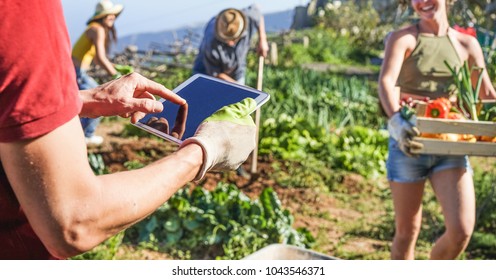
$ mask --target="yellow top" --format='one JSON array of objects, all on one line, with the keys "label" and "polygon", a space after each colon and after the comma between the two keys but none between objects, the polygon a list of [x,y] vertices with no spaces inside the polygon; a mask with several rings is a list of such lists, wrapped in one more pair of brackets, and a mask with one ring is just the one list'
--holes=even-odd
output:
[{"label": "yellow top", "polygon": [[86,34],[87,31],[92,25],[97,23],[91,23],[79,38],[73,47],[72,52],[72,57],[80,62],[81,68],[85,69],[89,68],[93,60],[96,55],[96,50],[94,44]]}]

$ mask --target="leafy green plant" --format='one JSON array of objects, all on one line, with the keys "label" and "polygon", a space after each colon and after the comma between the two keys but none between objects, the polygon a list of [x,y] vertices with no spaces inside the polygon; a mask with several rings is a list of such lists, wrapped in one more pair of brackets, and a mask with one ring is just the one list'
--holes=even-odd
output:
[{"label": "leafy green plant", "polygon": [[496,176],[493,170],[484,171],[479,168],[474,168],[474,185],[476,186],[475,190],[477,205],[477,219],[476,228],[478,231],[489,232],[496,232]]},{"label": "leafy green plant", "polygon": [[315,60],[309,52],[309,49],[300,44],[292,44],[288,46],[283,48],[282,48],[279,54],[279,58],[282,66],[289,67],[293,67],[298,66],[302,64],[311,62]]},{"label": "leafy green plant", "polygon": [[101,244],[89,251],[79,255],[71,258],[73,260],[111,260],[115,259],[116,255],[121,244],[124,236],[124,230],[118,234],[111,237],[107,240]]},{"label": "leafy green plant", "polygon": [[124,163],[124,166],[129,170],[139,169],[145,166],[145,164],[136,160],[132,160],[134,161],[128,161]]},{"label": "leafy green plant", "polygon": [[472,237],[470,242],[467,248],[467,253],[471,259],[481,259],[494,260],[496,257],[496,234],[488,232],[475,232]]},{"label": "leafy green plant", "polygon": [[297,118],[282,113],[278,119],[267,118],[261,128],[261,137],[258,151],[262,155],[269,155],[286,160],[301,161],[307,162],[315,159],[326,163],[326,168],[331,168],[337,170],[353,171],[370,178],[385,174],[385,163],[387,152],[387,132],[383,130],[378,130],[357,126],[346,127],[333,133],[327,131],[321,127],[317,126],[309,120],[303,117]]},{"label": "leafy green plant", "polygon": [[[450,66],[445,60],[445,64],[448,68],[452,74],[455,86],[456,86],[457,100],[457,109],[461,111],[464,115],[475,121],[478,121],[478,112],[477,107],[480,101],[479,98],[479,94],[481,86],[483,76],[482,75],[483,68],[475,67],[469,68],[467,60],[465,61],[463,66],[459,68]],[[473,71],[477,71],[478,79],[475,88],[472,82],[471,76]]]},{"label": "leafy green plant", "polygon": [[107,169],[102,156],[101,154],[89,153],[88,156],[88,160],[91,167],[94,173],[97,175],[107,174],[108,173],[108,169]]},{"label": "leafy green plant", "polygon": [[289,212],[283,209],[276,193],[270,188],[264,189],[258,199],[253,202],[233,185],[220,183],[214,191],[210,192],[200,187],[195,187],[191,193],[184,189],[178,192],[164,205],[149,217],[126,231],[126,240],[137,243],[151,243],[162,249],[170,252],[172,248],[192,252],[193,257],[212,248],[222,248],[215,257],[223,259],[239,259],[259,249],[272,243],[280,243],[293,244],[299,246],[310,246],[313,238],[308,231],[292,229],[293,217]]},{"label": "leafy green plant", "polygon": [[479,113],[479,120],[484,121],[489,121],[496,122],[496,107],[494,104],[488,103],[487,104],[483,104],[481,107],[481,111]]},{"label": "leafy green plant", "polygon": [[279,56],[280,65],[287,67],[298,67],[303,64],[315,62],[321,62],[340,65],[346,64],[348,65],[363,64],[363,61],[354,61],[352,57],[353,51],[351,40],[348,36],[342,36],[332,29],[317,30],[313,29],[311,30],[297,32],[293,40],[302,40],[303,36],[309,38],[310,46],[305,46],[301,43],[293,43],[285,45],[281,45],[278,56]]},{"label": "leafy green plant", "polygon": [[384,174],[386,170],[385,161],[386,163],[388,134],[385,130],[376,130],[358,126],[347,127],[340,132],[333,142],[335,150],[329,152],[326,157],[333,162],[333,168],[342,169],[355,172],[370,178],[376,178]]}]

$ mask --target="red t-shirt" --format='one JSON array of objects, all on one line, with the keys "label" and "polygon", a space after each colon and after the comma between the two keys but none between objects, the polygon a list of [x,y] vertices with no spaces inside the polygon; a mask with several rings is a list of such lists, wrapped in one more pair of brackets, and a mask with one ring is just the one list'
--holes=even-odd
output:
[{"label": "red t-shirt", "polygon": [[[71,47],[60,0],[2,1],[0,6],[0,142],[11,142],[38,137],[55,129],[78,115],[82,105],[78,92],[75,74],[70,55]],[[48,252],[29,224],[7,178],[2,166],[0,164],[0,259],[47,259],[54,258]]]}]

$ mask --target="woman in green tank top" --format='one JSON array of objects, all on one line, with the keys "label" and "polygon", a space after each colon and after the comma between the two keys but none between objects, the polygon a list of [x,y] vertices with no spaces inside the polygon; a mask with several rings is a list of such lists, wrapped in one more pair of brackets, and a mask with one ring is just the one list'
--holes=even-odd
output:
[{"label": "woman in green tank top", "polygon": [[[420,18],[418,23],[393,32],[387,40],[384,59],[379,78],[379,96],[383,108],[389,118],[388,127],[390,132],[389,155],[387,162],[388,178],[391,189],[395,212],[395,234],[392,245],[391,254],[392,259],[415,259],[415,245],[421,227],[422,197],[426,181],[430,181],[443,212],[446,230],[435,243],[430,254],[430,259],[455,259],[464,251],[470,239],[475,223],[475,199],[472,172],[467,156],[447,156],[425,155],[415,156],[410,153],[410,147],[418,145],[410,139],[420,132],[408,121],[403,119],[399,113],[401,99],[406,98],[421,99],[428,98],[448,97],[448,92],[451,85],[451,75],[443,61],[459,67],[465,60],[472,66],[485,67],[483,54],[477,39],[469,35],[461,33],[449,27],[447,12],[451,0],[411,0],[411,5]],[[496,99],[496,93],[485,70],[480,95],[482,99]]]}]

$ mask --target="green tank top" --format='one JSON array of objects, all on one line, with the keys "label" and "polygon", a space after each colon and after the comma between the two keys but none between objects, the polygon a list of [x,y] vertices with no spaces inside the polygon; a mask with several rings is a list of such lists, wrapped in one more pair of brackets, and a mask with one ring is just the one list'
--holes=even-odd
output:
[{"label": "green tank top", "polygon": [[443,96],[450,92],[454,89],[453,77],[447,66],[445,65],[444,61],[448,62],[449,66],[460,68],[462,63],[448,35],[442,36],[430,36],[419,34],[417,38],[417,45],[411,54],[403,63],[398,79],[397,84],[400,88],[401,92],[414,94],[428,97],[432,99]]}]

